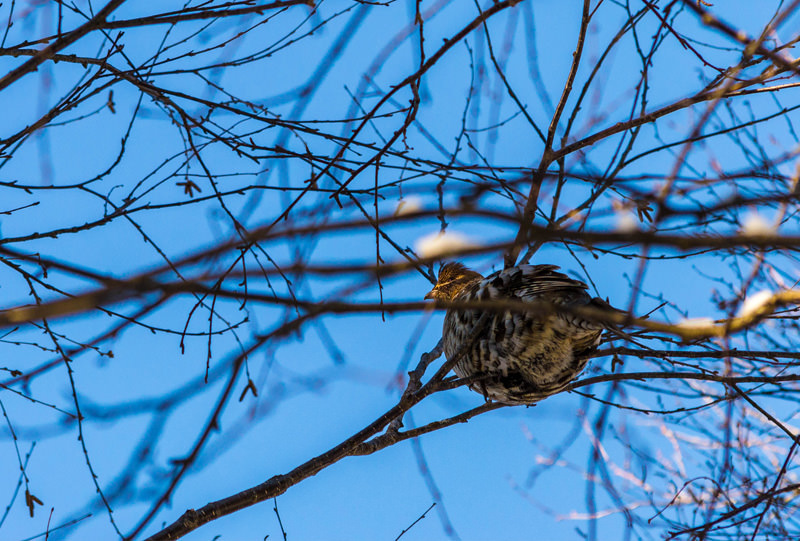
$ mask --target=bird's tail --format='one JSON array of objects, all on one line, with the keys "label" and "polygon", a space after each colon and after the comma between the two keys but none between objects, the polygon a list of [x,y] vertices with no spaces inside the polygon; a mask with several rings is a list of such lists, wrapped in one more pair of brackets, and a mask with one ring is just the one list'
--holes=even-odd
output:
[{"label": "bird's tail", "polygon": [[[594,297],[588,304],[588,306],[598,309],[618,317],[621,315],[627,315],[626,311],[618,309],[614,307],[606,301],[598,297]],[[622,330],[623,325],[610,321],[599,322],[600,326],[611,333],[632,343],[637,343],[635,339],[629,334],[623,331]]]}]

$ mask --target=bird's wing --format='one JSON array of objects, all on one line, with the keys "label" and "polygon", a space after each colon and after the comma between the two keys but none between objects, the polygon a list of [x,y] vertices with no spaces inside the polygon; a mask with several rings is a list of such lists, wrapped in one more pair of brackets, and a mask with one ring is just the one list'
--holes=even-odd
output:
[{"label": "bird's wing", "polygon": [[589,287],[581,281],[570,278],[566,275],[556,271],[560,267],[553,265],[521,265],[500,271],[489,276],[482,282],[484,286],[493,291],[491,297],[515,297],[525,300],[534,300],[549,292],[568,292],[589,298],[585,291]]}]

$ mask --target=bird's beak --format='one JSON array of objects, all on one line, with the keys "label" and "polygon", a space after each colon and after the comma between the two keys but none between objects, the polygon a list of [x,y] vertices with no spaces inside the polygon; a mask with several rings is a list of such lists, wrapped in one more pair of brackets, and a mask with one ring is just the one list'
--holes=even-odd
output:
[{"label": "bird's beak", "polygon": [[434,288],[424,296],[424,300],[428,300],[435,299],[435,295],[434,294],[436,290],[435,288]]}]

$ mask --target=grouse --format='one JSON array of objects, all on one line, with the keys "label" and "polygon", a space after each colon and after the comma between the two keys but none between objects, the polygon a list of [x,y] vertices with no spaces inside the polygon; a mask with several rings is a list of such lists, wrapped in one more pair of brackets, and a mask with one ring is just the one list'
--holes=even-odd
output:
[{"label": "grouse", "polygon": [[[564,312],[542,314],[540,310],[528,312],[518,310],[490,311],[481,325],[477,325],[483,312],[479,309],[451,309],[447,310],[443,327],[443,347],[448,360],[460,354],[454,366],[455,373],[461,378],[476,377],[470,388],[482,394],[488,399],[510,404],[531,404],[558,392],[568,385],[586,366],[589,355],[597,349],[604,326]],[[539,302],[570,306],[593,306],[616,311],[601,299],[589,297],[587,285],[558,272],[556,265],[521,265],[496,272],[485,278],[460,263],[452,262],[441,266],[436,285],[424,298],[451,301],[504,301]],[[459,351],[469,345],[468,351]]]}]

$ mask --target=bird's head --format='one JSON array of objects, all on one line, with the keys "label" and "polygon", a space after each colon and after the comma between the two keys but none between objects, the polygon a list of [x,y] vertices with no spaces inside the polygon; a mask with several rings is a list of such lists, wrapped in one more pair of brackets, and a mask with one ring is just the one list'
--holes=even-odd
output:
[{"label": "bird's head", "polygon": [[445,300],[452,300],[466,287],[472,283],[483,278],[480,274],[469,269],[461,263],[455,262],[451,262],[442,266],[439,272],[437,283],[432,290],[425,295],[424,299]]}]

